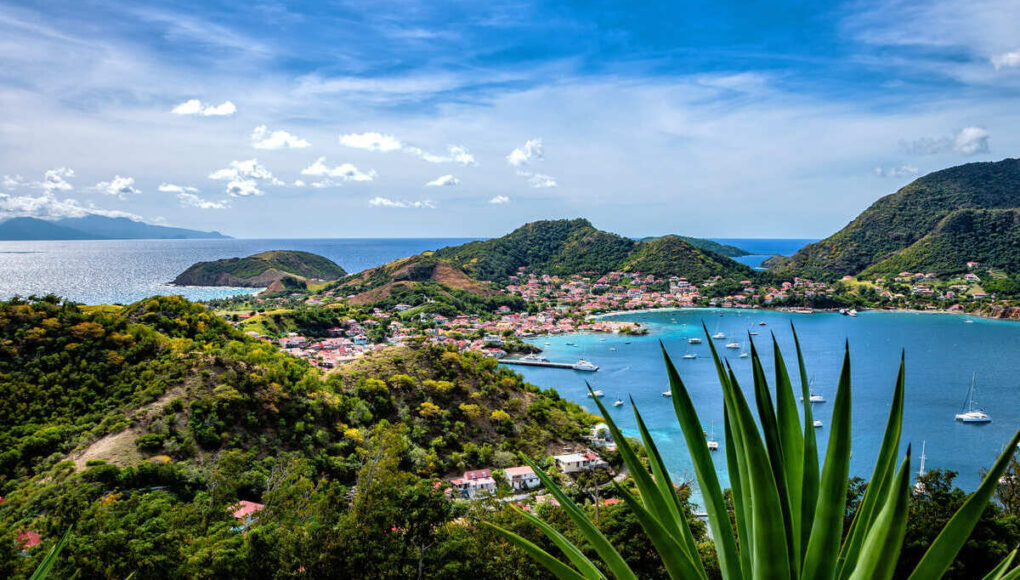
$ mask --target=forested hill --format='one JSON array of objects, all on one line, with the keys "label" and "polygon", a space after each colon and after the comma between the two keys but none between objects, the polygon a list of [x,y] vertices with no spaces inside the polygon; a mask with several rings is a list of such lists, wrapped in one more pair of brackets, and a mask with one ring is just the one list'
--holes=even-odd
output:
[{"label": "forested hill", "polygon": [[172,282],[177,285],[210,286],[267,287],[288,277],[301,281],[312,280],[334,281],[347,274],[339,265],[324,257],[309,252],[277,250],[264,252],[243,258],[231,258],[193,264]]},{"label": "forested hill", "polygon": [[[1020,209],[1020,159],[1007,159],[998,162],[971,163],[942,170],[923,176],[894,193],[878,200],[847,226],[830,237],[806,247],[779,266],[779,270],[816,277],[833,277],[863,272],[894,271],[898,266],[919,271],[963,271],[970,260],[982,262],[982,266],[1007,268],[1018,252],[1015,245],[996,243],[987,239],[994,234],[1015,240],[1019,234],[1010,223],[1009,216],[966,213],[951,217],[954,212],[965,210]],[[932,251],[936,247],[951,248],[951,257]],[[913,249],[907,250],[928,236],[935,236]],[[997,228],[985,231],[984,226]],[[897,258],[901,252],[907,255]]]},{"label": "forested hill", "polygon": [[670,236],[639,241],[596,229],[587,219],[540,221],[529,223],[502,237],[440,249],[435,256],[463,269],[474,278],[483,280],[504,281],[523,267],[535,272],[564,275],[586,272],[601,274],[613,271],[637,271],[658,276],[684,276],[698,281],[710,275],[735,276],[750,276],[751,269],[719,254],[700,248],[677,236]]},{"label": "forested hill", "polygon": [[[407,554],[399,549],[404,537],[392,535],[393,525],[408,527],[421,515],[397,507],[450,509],[434,479],[469,469],[517,465],[519,452],[542,458],[568,444],[578,445],[595,418],[551,391],[541,391],[487,357],[435,347],[385,349],[328,375],[266,343],[246,337],[202,307],[178,297],[154,297],[127,307],[84,307],[50,298],[0,302],[0,498],[0,577],[25,577],[60,535],[74,523],[72,539],[59,560],[57,577],[128,577],[255,577],[303,566],[313,578],[329,572],[353,578],[360,566],[404,566]],[[254,536],[239,533],[231,508],[241,499],[269,505]],[[19,558],[14,537],[26,530],[41,534],[44,545]],[[356,484],[372,509],[347,492]],[[443,557],[451,562],[473,557],[464,555]]]}]

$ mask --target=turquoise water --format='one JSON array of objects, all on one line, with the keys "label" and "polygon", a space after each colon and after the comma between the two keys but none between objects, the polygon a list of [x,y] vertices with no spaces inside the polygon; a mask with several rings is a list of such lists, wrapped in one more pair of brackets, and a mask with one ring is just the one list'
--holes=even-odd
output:
[{"label": "turquoise water", "polygon": [[[628,435],[638,436],[630,406],[610,407],[616,397],[633,397],[674,476],[693,479],[695,474],[669,399],[660,396],[668,387],[658,341],[663,341],[691,393],[706,430],[714,428],[716,440],[723,442],[721,393],[707,343],[689,347],[699,358],[681,359],[688,348],[686,337],[700,334],[703,320],[711,333],[724,332],[728,339],[713,341],[722,354],[728,357],[749,400],[753,399],[749,359],[737,358],[738,351],[722,348],[733,339],[746,341],[749,328],[761,333],[754,342],[768,356],[763,362],[771,382],[774,375],[769,332],[775,332],[792,372],[796,372],[790,321],[796,322],[810,376],[814,377],[814,391],[823,394],[828,402],[813,405],[815,417],[825,424],[816,433],[823,453],[829,434],[828,427],[845,340],[849,340],[852,360],[853,438],[852,475],[870,476],[886,422],[901,349],[906,349],[906,409],[904,417],[903,452],[908,442],[915,444],[914,472],[922,441],[926,441],[927,468],[947,468],[959,472],[957,484],[972,491],[980,481],[979,471],[991,465],[1020,424],[1020,323],[978,319],[968,325],[964,316],[891,312],[863,312],[855,318],[832,314],[803,315],[766,311],[691,309],[678,311],[623,314],[613,319],[638,321],[649,326],[650,335],[639,337],[584,335],[541,337],[533,340],[550,360],[572,362],[582,355],[601,367],[597,373],[515,366],[529,382],[549,388],[595,412],[597,408],[586,396],[585,379],[606,393],[603,401]],[[977,399],[994,420],[989,425],[959,424],[953,417],[962,407],[973,372],[977,372]],[[728,481],[723,448],[713,455],[722,482]]]}]

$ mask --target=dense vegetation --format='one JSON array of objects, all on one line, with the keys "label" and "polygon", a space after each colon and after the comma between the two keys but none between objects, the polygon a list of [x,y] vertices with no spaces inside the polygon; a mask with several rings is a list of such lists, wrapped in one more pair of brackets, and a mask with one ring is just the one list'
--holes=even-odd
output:
[{"label": "dense vegetation", "polygon": [[637,271],[658,276],[682,276],[697,281],[712,275],[751,276],[750,269],[722,255],[702,249],[677,236],[668,236],[641,241],[598,230],[586,219],[540,221],[526,224],[503,237],[440,249],[435,255],[463,269],[475,278],[496,281],[504,281],[523,267],[533,272],[563,275],[591,272],[602,274],[612,271]]},{"label": "dense vegetation", "polygon": [[[1001,209],[1020,208],[1020,159],[1007,159],[993,163],[971,163],[931,173],[916,180],[895,193],[879,199],[847,226],[830,237],[806,247],[782,264],[782,271],[818,278],[857,274],[909,247],[934,231],[954,211],[965,209]],[[927,253],[934,250],[932,246],[953,247],[955,256],[971,252],[969,245],[981,237],[981,231],[975,230],[977,236],[963,235],[966,231],[949,230],[941,233],[942,241],[936,244],[923,244],[906,263],[947,267],[949,263]],[[1016,258],[1016,249],[1009,255],[1009,246],[992,248],[979,246],[974,247],[974,253],[982,252],[990,266]],[[989,220],[1001,226],[1000,217],[983,216],[981,221]],[[1016,227],[1012,227],[1007,234],[1012,240],[1017,239]],[[954,227],[962,224],[950,219]]]},{"label": "dense vegetation", "polygon": [[193,264],[175,279],[174,283],[179,285],[218,286],[246,286],[257,287],[266,286],[289,275],[302,279],[331,281],[345,276],[346,272],[331,260],[312,253],[300,251],[267,251],[244,258],[231,258]]},{"label": "dense vegetation", "polygon": [[[731,258],[751,255],[748,251],[735,246],[706,239],[698,238],[687,236],[676,236],[696,247],[716,253]],[[645,242],[652,241],[663,236],[655,236],[643,238],[639,241]]]}]

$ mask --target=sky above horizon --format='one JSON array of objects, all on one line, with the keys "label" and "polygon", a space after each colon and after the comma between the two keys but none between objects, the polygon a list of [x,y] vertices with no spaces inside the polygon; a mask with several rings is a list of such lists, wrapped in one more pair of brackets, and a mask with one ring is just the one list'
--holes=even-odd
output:
[{"label": "sky above horizon", "polygon": [[96,213],[251,237],[492,237],[535,219],[586,217],[600,228],[631,236],[677,233],[705,237],[819,238],[838,230],[872,202],[926,173],[957,164],[1016,157],[1020,151],[1020,2],[1009,0],[794,2],[421,2],[401,0],[311,3],[0,1],[0,216],[64,217]]}]

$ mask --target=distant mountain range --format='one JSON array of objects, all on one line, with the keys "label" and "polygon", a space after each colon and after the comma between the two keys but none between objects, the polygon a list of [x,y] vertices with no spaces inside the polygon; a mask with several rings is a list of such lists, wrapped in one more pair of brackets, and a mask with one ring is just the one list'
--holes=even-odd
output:
[{"label": "distant mountain range", "polygon": [[96,215],[90,215],[77,218],[65,218],[53,221],[27,217],[13,218],[0,222],[0,240],[12,241],[17,240],[99,240],[130,239],[225,239],[230,237],[214,231],[208,232],[175,227],[153,225],[124,218],[113,218]]},{"label": "distant mountain range", "polygon": [[919,178],[896,192],[879,199],[843,229],[828,238],[807,246],[788,259],[772,261],[774,272],[782,274],[797,274],[820,278],[854,275],[874,276],[903,271],[936,273],[941,275],[965,272],[969,261],[979,262],[982,267],[998,268],[1013,273],[1020,272],[1020,159],[1007,159],[997,162],[971,163],[934,172]]}]

